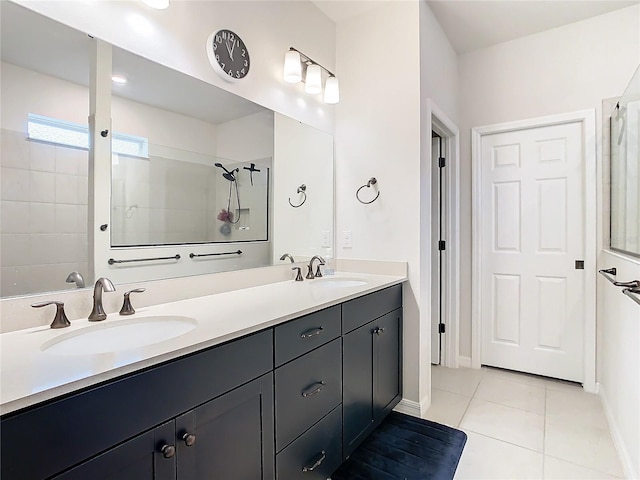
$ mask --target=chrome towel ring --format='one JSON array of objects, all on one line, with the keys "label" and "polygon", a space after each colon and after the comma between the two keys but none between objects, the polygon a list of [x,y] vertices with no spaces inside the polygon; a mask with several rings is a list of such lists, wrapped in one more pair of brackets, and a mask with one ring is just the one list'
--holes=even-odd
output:
[{"label": "chrome towel ring", "polygon": [[368,201],[363,201],[359,196],[360,192],[364,187],[369,188],[377,183],[376,177],[372,177],[368,180],[367,184],[363,185],[357,189],[356,193],[356,197],[359,202],[365,204],[370,204],[374,202],[379,197],[380,193],[379,190],[376,195],[372,200]]},{"label": "chrome towel ring", "polygon": [[296,193],[301,193],[303,194],[303,198],[301,203],[297,205],[292,204],[290,196],[288,200],[290,205],[294,208],[298,208],[302,206],[306,201],[307,197],[306,192],[306,186],[307,185],[303,184],[298,188]]}]

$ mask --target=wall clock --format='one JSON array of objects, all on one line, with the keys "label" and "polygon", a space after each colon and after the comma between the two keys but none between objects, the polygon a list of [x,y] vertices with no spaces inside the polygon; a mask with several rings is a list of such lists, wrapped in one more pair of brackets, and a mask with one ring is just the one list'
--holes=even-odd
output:
[{"label": "wall clock", "polygon": [[209,35],[207,42],[206,48],[209,61],[215,71],[223,78],[228,81],[237,81],[243,78],[249,73],[250,63],[249,53],[247,47],[243,41],[238,35],[231,31],[226,29],[222,29]]}]

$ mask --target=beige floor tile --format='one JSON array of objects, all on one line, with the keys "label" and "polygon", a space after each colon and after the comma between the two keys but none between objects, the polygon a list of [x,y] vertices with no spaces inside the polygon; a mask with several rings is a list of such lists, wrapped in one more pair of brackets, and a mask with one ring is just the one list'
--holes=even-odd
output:
[{"label": "beige floor tile", "polygon": [[540,415],[544,415],[545,409],[545,390],[544,386],[515,382],[510,379],[492,375],[485,375],[482,379],[476,392],[474,398],[477,398],[523,410]]},{"label": "beige floor tile", "polygon": [[584,392],[584,391],[581,385],[574,382],[565,381],[556,379],[547,379],[545,383],[548,390],[566,391],[573,392]]},{"label": "beige floor tile", "polygon": [[544,479],[555,480],[614,480],[620,477],[611,476],[605,473],[589,469],[569,462],[545,455],[544,460]]},{"label": "beige floor tile", "polygon": [[454,478],[461,480],[500,479],[541,479],[543,471],[543,458],[542,454],[472,432],[466,431],[468,438]]},{"label": "beige floor tile", "polygon": [[432,393],[431,406],[427,412],[425,418],[433,421],[454,427],[458,426],[467,407],[471,401],[471,397],[460,395],[442,390],[432,389]]},{"label": "beige floor tile", "polygon": [[443,390],[461,395],[472,396],[478,385],[483,374],[483,370],[477,369],[458,368],[456,369],[439,366],[432,366],[431,370],[432,378],[432,388]]},{"label": "beige floor tile", "polygon": [[577,424],[583,426],[588,426],[603,429],[608,429],[608,424],[600,398],[594,394],[587,393],[580,389],[571,390],[567,389],[561,390],[553,390],[547,389],[546,400],[546,412],[547,418],[557,423]]},{"label": "beige floor tile", "polygon": [[547,381],[545,378],[529,374],[495,368],[489,367],[485,367],[485,375],[488,376],[496,377],[523,384],[544,387]]},{"label": "beige floor tile", "polygon": [[551,417],[547,417],[545,429],[545,439],[544,454],[551,456],[591,469],[619,477],[623,476],[623,471],[608,429],[604,429],[586,425],[582,423],[563,420],[555,420]]},{"label": "beige floor tile", "polygon": [[544,426],[544,416],[510,407],[474,398],[471,402],[460,424],[461,428],[537,451],[543,452]]}]

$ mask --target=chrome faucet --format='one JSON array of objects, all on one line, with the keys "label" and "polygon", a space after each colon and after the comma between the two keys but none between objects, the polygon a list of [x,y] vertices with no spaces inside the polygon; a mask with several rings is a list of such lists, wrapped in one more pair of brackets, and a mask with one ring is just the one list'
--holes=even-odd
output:
[{"label": "chrome faucet", "polygon": [[104,310],[102,302],[102,294],[103,290],[106,292],[113,292],[116,290],[113,284],[109,279],[102,277],[97,280],[94,287],[93,298],[93,308],[91,313],[88,318],[89,321],[100,321],[106,319],[107,315]]},{"label": "chrome faucet", "polygon": [[[308,266],[308,272],[306,276],[307,279],[311,279],[323,277],[320,268],[321,265],[325,265],[325,261],[324,260],[321,256],[316,255],[311,258],[311,259]],[[316,258],[319,262],[315,275],[314,276],[313,269],[313,263]]]},{"label": "chrome faucet", "polygon": [[78,272],[76,271],[72,271],[67,277],[65,281],[67,283],[75,283],[77,288],[85,288],[85,282],[83,276]]},{"label": "chrome faucet", "polygon": [[287,253],[284,253],[280,258],[280,260],[284,260],[288,257],[291,263],[295,263],[293,256]]}]

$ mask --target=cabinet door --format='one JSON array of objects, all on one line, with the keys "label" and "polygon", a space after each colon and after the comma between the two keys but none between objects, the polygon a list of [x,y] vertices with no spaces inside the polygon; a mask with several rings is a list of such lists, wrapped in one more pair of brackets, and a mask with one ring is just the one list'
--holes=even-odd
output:
[{"label": "cabinet door", "polygon": [[177,466],[177,476],[179,480],[208,480],[215,479],[252,480],[263,480],[274,478],[273,374],[269,373],[176,418]]},{"label": "cabinet door", "polygon": [[63,474],[56,476],[52,480],[175,480],[176,471],[175,456],[175,437],[174,422],[170,421],[134,438],[87,461]]},{"label": "cabinet door", "polygon": [[366,436],[374,421],[373,412],[373,339],[374,323],[371,322],[349,333],[343,337],[343,458],[347,458]]},{"label": "cabinet door", "polygon": [[401,329],[402,309],[398,309],[382,317],[375,321],[373,330],[374,336],[373,352],[374,370],[373,382],[374,386],[373,403],[373,415],[375,420],[380,420],[401,400]]}]

